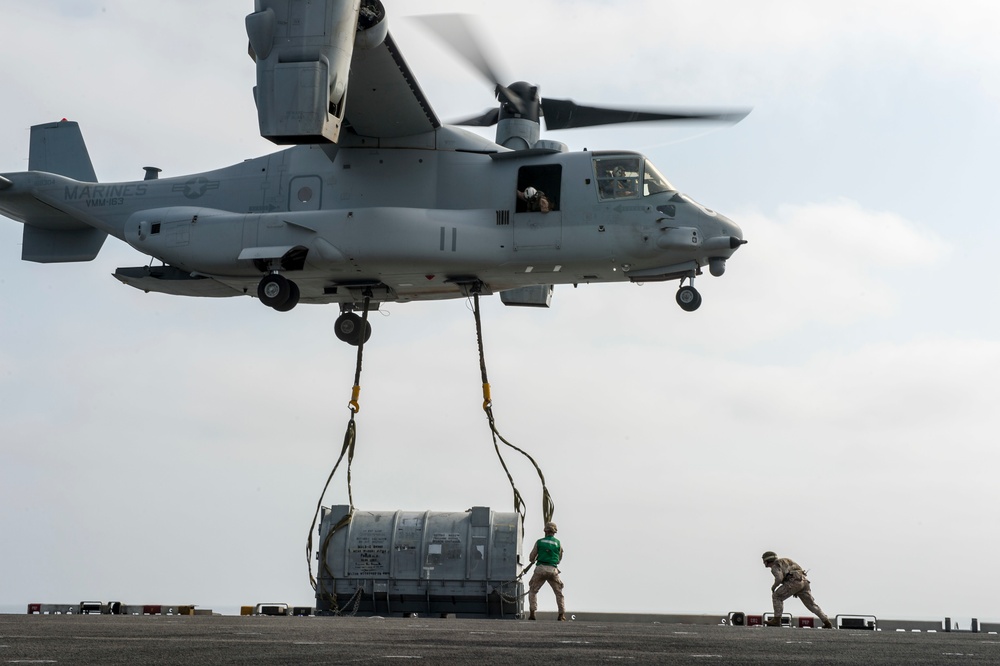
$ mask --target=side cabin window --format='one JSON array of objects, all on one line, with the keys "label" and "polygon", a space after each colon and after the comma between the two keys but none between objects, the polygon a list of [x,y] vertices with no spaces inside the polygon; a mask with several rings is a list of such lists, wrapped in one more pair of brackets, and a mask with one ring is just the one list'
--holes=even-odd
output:
[{"label": "side cabin window", "polygon": [[541,165],[523,166],[518,170],[515,213],[534,212],[548,212],[560,210],[561,182],[561,175],[562,165]]},{"label": "side cabin window", "polygon": [[641,160],[640,156],[621,156],[617,157],[602,157],[594,158],[594,166],[600,200],[607,200],[639,197],[641,192],[640,188]]}]

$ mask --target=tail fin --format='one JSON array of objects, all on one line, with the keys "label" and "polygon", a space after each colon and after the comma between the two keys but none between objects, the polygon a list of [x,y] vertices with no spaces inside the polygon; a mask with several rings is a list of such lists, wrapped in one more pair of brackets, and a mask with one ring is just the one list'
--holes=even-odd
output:
[{"label": "tail fin", "polygon": [[36,125],[31,128],[28,169],[32,171],[43,171],[60,175],[84,182],[97,182],[97,178],[78,123],[65,120],[59,122]]},{"label": "tail fin", "polygon": [[[107,236],[105,232],[92,227],[68,214],[36,202],[27,202],[20,218],[25,224],[22,240],[22,260],[46,263],[90,261],[96,258]],[[31,128],[29,151],[29,170],[52,173],[85,182],[97,182],[96,175],[78,123],[64,120],[59,122],[36,125]]]}]

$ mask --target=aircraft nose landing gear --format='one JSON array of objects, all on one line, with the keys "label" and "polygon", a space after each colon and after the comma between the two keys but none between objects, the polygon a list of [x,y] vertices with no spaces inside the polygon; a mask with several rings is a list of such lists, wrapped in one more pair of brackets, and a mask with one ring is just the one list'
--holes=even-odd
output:
[{"label": "aircraft nose landing gear", "polygon": [[358,346],[362,342],[361,337],[362,322],[364,325],[364,336],[363,341],[367,342],[371,335],[372,330],[369,322],[363,321],[361,316],[352,312],[343,312],[337,319],[335,323],[335,333],[338,339],[354,346]]},{"label": "aircraft nose landing gear", "polygon": [[294,282],[277,273],[273,273],[263,277],[258,286],[258,297],[263,304],[276,310],[283,312],[291,310],[298,303],[300,296],[300,290]]},{"label": "aircraft nose landing gear", "polygon": [[702,297],[698,291],[693,287],[693,283],[679,288],[676,295],[676,301],[683,310],[690,312],[697,310],[700,306],[702,302]]}]

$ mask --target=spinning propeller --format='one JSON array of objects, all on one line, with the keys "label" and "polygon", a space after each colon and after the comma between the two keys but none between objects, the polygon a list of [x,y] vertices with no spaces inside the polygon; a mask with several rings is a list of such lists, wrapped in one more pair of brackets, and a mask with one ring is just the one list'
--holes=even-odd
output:
[{"label": "spinning propeller", "polygon": [[567,99],[539,98],[537,86],[522,82],[504,85],[491,61],[482,48],[467,17],[459,14],[441,14],[415,17],[426,27],[493,85],[500,106],[474,116],[458,120],[452,124],[483,127],[495,125],[506,119],[520,119],[537,123],[544,117],[546,129],[553,130],[622,123],[657,121],[711,121],[736,123],[749,114],[749,109],[702,109],[698,110],[666,109],[645,110],[612,108],[582,105]]}]

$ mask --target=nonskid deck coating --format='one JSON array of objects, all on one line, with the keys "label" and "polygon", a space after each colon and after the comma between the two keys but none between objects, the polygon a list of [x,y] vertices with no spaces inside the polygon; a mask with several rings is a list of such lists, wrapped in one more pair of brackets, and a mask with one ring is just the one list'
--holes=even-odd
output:
[{"label": "nonskid deck coating", "polygon": [[197,663],[224,664],[380,663],[397,660],[474,665],[551,663],[594,664],[620,663],[723,664],[819,663],[826,664],[1000,664],[1000,635],[980,633],[930,633],[760,628],[632,622],[489,620],[418,618],[179,616],[36,615],[0,615],[0,663],[127,664]]}]

